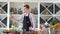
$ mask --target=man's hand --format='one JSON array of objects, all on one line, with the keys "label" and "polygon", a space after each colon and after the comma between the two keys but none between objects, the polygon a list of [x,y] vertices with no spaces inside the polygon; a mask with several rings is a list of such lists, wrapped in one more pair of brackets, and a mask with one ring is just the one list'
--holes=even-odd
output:
[{"label": "man's hand", "polygon": [[10,19],[14,19],[14,16],[10,16]]}]

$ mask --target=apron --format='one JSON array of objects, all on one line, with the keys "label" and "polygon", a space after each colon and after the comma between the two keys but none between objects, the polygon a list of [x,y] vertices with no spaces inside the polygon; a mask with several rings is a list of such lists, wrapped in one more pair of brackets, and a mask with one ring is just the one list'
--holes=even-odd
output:
[{"label": "apron", "polygon": [[23,28],[27,30],[25,31],[29,31],[29,27],[31,27],[31,22],[29,17],[29,13],[28,16],[24,16],[23,24]]}]

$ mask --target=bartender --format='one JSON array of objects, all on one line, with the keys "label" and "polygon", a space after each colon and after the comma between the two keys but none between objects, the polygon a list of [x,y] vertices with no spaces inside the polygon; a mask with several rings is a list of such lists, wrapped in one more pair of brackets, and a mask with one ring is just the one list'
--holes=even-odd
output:
[{"label": "bartender", "polygon": [[27,31],[29,31],[30,27],[31,28],[35,29],[35,23],[34,18],[34,14],[30,13],[30,9],[29,5],[24,5],[24,12],[19,18],[15,18],[11,16],[11,19],[19,21],[22,19],[23,19],[23,29]]}]

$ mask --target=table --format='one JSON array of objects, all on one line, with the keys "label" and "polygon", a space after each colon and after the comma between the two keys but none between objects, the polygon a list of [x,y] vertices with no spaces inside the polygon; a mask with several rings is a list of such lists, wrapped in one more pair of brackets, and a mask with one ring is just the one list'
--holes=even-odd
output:
[{"label": "table", "polygon": [[2,32],[8,34],[12,32]]}]

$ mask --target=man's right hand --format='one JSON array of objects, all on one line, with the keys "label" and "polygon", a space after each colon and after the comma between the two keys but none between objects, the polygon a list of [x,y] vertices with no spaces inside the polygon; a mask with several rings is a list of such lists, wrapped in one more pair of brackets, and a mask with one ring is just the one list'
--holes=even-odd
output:
[{"label": "man's right hand", "polygon": [[10,16],[10,19],[14,19],[14,16]]}]

